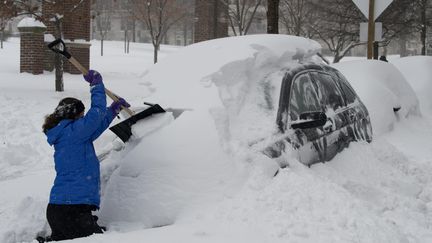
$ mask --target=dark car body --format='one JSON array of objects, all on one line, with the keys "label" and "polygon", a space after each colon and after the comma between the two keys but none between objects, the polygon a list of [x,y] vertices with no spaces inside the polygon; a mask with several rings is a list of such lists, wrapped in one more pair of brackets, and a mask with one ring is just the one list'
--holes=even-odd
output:
[{"label": "dark car body", "polygon": [[280,134],[282,134],[283,139],[269,147],[265,150],[265,154],[273,158],[280,157],[288,142],[298,154],[299,161],[309,166],[315,163],[329,161],[339,152],[349,145],[353,141],[364,140],[368,142],[372,141],[372,130],[368,111],[344,76],[337,70],[325,64],[310,63],[302,65],[286,72],[282,82],[276,122]]}]

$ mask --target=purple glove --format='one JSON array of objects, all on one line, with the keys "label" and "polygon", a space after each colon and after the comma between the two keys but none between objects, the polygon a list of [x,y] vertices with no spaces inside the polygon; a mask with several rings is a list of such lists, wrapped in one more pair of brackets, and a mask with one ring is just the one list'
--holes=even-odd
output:
[{"label": "purple glove", "polygon": [[86,81],[90,83],[90,86],[95,86],[93,85],[101,84],[103,82],[102,77],[97,71],[93,70],[89,70],[88,74],[83,76]]},{"label": "purple glove", "polygon": [[123,99],[124,98],[119,98],[119,100],[118,101],[114,101],[110,106],[109,109],[110,109],[116,114],[117,114],[121,111],[122,107],[130,107],[130,104]]}]

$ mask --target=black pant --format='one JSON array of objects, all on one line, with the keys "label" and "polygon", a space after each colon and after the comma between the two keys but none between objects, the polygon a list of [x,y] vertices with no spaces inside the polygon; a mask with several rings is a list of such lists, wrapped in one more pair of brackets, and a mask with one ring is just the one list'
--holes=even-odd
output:
[{"label": "black pant", "polygon": [[96,210],[96,206],[90,205],[81,204],[77,205],[64,205],[48,204],[47,211],[47,219],[52,231],[51,239],[55,241],[71,239],[88,236],[94,233],[103,233],[102,229],[97,223],[97,217],[92,215],[91,211]]}]

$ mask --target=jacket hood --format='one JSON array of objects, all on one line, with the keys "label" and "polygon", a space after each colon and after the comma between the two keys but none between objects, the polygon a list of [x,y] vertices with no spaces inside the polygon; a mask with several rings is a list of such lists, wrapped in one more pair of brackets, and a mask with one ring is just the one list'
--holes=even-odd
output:
[{"label": "jacket hood", "polygon": [[53,145],[58,142],[58,140],[61,136],[62,132],[66,126],[70,124],[73,121],[69,119],[64,119],[66,120],[62,120],[58,125],[53,128],[49,129],[46,134],[48,143],[52,146]]}]

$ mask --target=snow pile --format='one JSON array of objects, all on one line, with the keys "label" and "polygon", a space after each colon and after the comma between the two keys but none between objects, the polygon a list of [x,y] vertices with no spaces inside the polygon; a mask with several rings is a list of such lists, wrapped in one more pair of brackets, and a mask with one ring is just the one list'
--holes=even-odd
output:
[{"label": "snow pile", "polygon": [[[368,109],[370,116],[373,130],[375,135],[380,135],[392,130],[398,117],[406,118],[411,115],[420,115],[419,104],[417,97],[415,93],[410,85],[399,71],[391,64],[385,62],[373,60],[361,60],[357,61],[344,62],[332,65],[336,68],[346,77]],[[395,115],[394,108],[401,108]]]},{"label": "snow pile", "polygon": [[410,84],[414,90],[418,97],[420,102],[420,106],[423,112],[430,113],[432,112],[432,99],[430,98],[432,91],[432,71],[430,67],[432,66],[432,57],[426,56],[417,56],[413,57],[406,57],[398,59],[392,60],[392,64],[396,66]]},{"label": "snow pile", "polygon": [[43,23],[31,17],[25,17],[18,23],[17,27],[19,28],[34,27],[47,28]]}]

